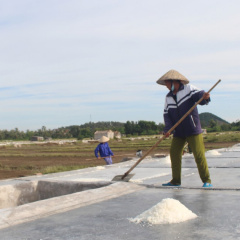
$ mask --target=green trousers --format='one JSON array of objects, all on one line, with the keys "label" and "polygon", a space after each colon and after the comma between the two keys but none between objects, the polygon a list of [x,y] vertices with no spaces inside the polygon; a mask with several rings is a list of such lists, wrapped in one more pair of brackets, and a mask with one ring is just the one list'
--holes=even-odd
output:
[{"label": "green trousers", "polygon": [[185,138],[173,137],[172,144],[171,142],[170,154],[172,170],[172,178],[171,183],[178,185],[182,184],[181,183],[181,174],[182,156],[185,143],[188,142],[189,145],[192,150],[198,169],[199,174],[202,181],[204,183],[206,182],[211,183],[210,175],[209,172],[207,162],[205,155],[205,148],[202,134],[198,134],[200,135],[193,135]]}]

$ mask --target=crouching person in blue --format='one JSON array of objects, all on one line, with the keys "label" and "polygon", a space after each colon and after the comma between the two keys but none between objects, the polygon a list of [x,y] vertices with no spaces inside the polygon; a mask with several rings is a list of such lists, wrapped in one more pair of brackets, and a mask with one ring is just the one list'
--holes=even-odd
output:
[{"label": "crouching person in blue", "polygon": [[[187,142],[192,150],[198,169],[200,177],[203,183],[203,187],[212,187],[208,166],[206,158],[201,126],[197,107],[195,107],[193,111],[179,124],[173,132],[173,139],[171,144],[170,153],[172,172],[172,181],[161,185],[166,186],[181,186],[181,168],[182,154],[185,143]],[[164,117],[165,126],[164,133],[169,135],[168,131],[172,128],[197,101],[203,97],[203,101],[199,102],[201,106],[209,103],[210,99],[210,94],[200,90],[192,85],[190,85],[188,79],[178,72],[174,70],[171,70],[158,79],[157,83],[166,86],[169,91],[165,98]]]},{"label": "crouching person in blue", "polygon": [[[99,141],[101,143],[99,144],[98,145],[95,150],[95,156],[99,159],[104,158],[104,159],[106,163],[106,165],[111,165],[112,163],[112,156],[114,156],[114,155],[110,148],[108,144],[109,138],[105,136],[102,136]],[[100,156],[98,154],[99,152]]]}]

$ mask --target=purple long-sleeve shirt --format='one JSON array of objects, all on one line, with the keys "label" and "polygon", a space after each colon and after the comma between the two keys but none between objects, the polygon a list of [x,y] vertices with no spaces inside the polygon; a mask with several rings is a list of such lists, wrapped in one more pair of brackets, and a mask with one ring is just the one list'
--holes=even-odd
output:
[{"label": "purple long-sleeve shirt", "polygon": [[[185,85],[181,84],[179,90],[174,97],[172,90],[166,95],[164,111],[164,118],[165,126],[164,131],[165,133],[172,128],[190,108],[203,96],[204,92],[203,90],[200,90],[194,86],[189,84]],[[200,120],[197,107],[195,107],[193,111],[181,122],[174,132],[174,137],[185,137],[202,133],[202,129],[201,127]],[[204,100],[199,104],[202,105],[207,104],[210,100]]]}]

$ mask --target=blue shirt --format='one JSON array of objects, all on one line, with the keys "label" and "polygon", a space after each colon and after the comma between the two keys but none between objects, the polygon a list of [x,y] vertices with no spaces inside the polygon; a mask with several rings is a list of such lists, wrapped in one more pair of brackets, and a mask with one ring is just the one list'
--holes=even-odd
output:
[{"label": "blue shirt", "polygon": [[95,155],[98,159],[98,152],[99,152],[101,157],[105,157],[112,156],[114,155],[110,148],[108,144],[108,142],[104,142],[106,143],[101,143],[96,147],[95,151]]}]

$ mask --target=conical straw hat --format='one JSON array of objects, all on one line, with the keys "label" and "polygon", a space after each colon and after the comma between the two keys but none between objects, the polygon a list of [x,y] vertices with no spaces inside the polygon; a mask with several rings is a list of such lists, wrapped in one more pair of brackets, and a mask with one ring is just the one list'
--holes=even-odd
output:
[{"label": "conical straw hat", "polygon": [[105,136],[102,136],[99,141],[100,142],[102,143],[110,141],[109,140],[109,138]]},{"label": "conical straw hat", "polygon": [[189,82],[189,80],[184,76],[177,71],[175,70],[171,70],[169,71],[162,76],[162,77],[157,80],[157,83],[163,85],[165,85],[165,80],[180,80],[182,84],[188,84]]}]

